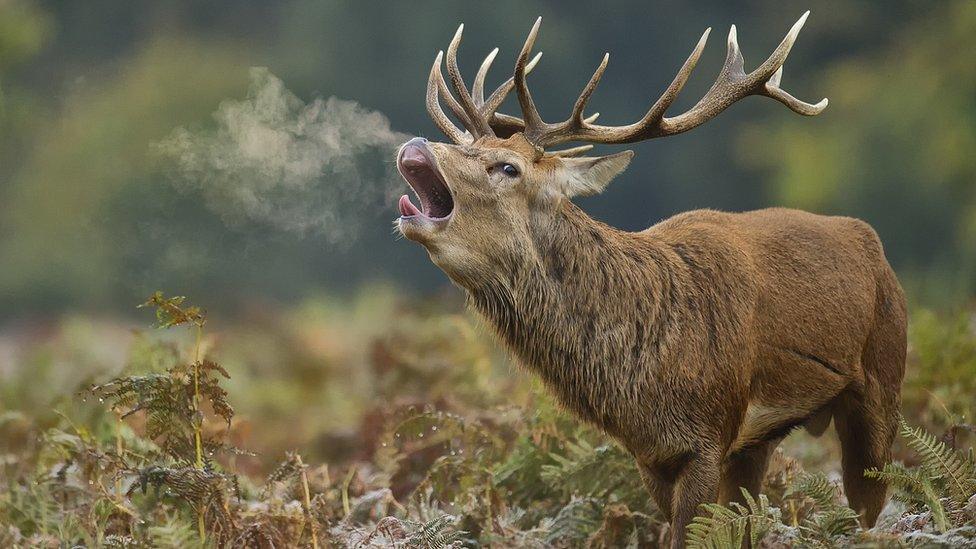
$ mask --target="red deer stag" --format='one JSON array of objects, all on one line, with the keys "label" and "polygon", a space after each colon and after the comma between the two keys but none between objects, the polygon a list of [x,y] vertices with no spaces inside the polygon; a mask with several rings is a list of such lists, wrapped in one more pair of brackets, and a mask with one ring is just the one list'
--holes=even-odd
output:
[{"label": "red deer stag", "polygon": [[[599,192],[631,161],[632,150],[595,158],[579,156],[593,145],[553,151],[546,148],[570,142],[620,144],[673,135],[693,129],[748,95],[768,96],[802,115],[819,115],[828,100],[813,105],[796,99],[780,87],[782,66],[808,14],[802,16],[767,60],[747,74],[733,25],[729,34],[727,57],[715,83],[689,111],[669,118],[666,113],[692,73],[708,38],[707,29],[667,89],[638,122],[622,126],[599,125],[583,112],[608,63],[605,55],[564,122],[543,122],[525,80],[538,57],[528,60],[542,19],[536,21],[518,57],[513,76],[486,97],[483,82],[498,49],[486,57],[468,90],[455,60],[463,25],[447,49],[446,63],[455,98],[441,74],[442,52],[438,54],[429,75],[426,103],[432,118],[454,145],[413,138],[398,150],[398,168],[419,199],[419,208],[405,195],[400,198],[398,227],[404,236],[425,246],[433,262],[468,293],[469,300],[521,363],[538,374],[566,408],[605,431],[634,455],[651,496],[672,522],[673,546],[683,547],[685,530],[702,502],[737,500],[741,487],[756,494],[774,448],[793,429],[802,425],[818,436],[833,418],[841,442],[844,489],[865,525],[873,525],[885,500],[886,485],[864,477],[863,471],[887,463],[898,416],[906,350],[906,307],[903,293],[872,227],[859,220],[777,208],[741,213],[700,210],[677,215],[641,232],[624,232],[590,218],[569,199]],[[516,90],[522,118],[496,111],[510,90]],[[442,99],[466,130],[454,125],[439,105]]]}]

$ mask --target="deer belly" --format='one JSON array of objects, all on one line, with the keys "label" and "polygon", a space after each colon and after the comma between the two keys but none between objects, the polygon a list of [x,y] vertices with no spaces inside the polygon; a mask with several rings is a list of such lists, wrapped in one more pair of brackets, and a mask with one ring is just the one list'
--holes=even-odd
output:
[{"label": "deer belly", "polygon": [[738,433],[730,448],[731,453],[758,443],[782,437],[795,427],[807,420],[807,413],[792,406],[787,406],[750,402],[747,409]]}]

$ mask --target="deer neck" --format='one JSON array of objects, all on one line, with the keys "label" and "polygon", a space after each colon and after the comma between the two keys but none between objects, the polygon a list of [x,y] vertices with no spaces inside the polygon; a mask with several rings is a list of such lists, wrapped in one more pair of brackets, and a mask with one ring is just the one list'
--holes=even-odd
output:
[{"label": "deer neck", "polygon": [[662,245],[645,234],[623,232],[592,219],[567,200],[555,211],[529,220],[532,248],[519,252],[527,256],[500,275],[468,291],[472,302],[524,365],[537,372],[565,405],[606,428],[612,428],[615,410],[609,408],[620,402],[619,393],[641,388],[616,386],[616,380],[647,380],[647,375],[620,375],[622,369],[644,374],[658,359],[669,322],[668,300],[660,298],[674,292],[674,284]]}]

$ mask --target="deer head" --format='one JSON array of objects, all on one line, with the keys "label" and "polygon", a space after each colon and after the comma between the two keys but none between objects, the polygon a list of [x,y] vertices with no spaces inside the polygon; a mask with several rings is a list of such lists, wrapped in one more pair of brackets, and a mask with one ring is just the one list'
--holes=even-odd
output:
[{"label": "deer head", "polygon": [[[726,60],[714,84],[690,110],[671,118],[665,114],[687,82],[706,44],[710,29],[705,31],[669,86],[639,121],[625,126],[596,125],[597,113],[587,117],[584,112],[589,99],[601,79],[610,57],[606,53],[564,122],[552,123],[542,121],[527,84],[527,76],[542,55],[529,59],[541,22],[541,16],[534,24],[517,59],[513,76],[486,97],[484,90],[485,77],[499,49],[495,48],[484,60],[469,90],[461,76],[456,56],[464,25],[459,27],[448,48],[446,58],[447,71],[457,97],[450,92],[441,71],[443,52],[437,54],[429,75],[426,102],[431,118],[454,143],[437,143],[416,137],[399,148],[398,169],[419,198],[419,208],[405,194],[400,198],[398,226],[403,235],[426,246],[434,262],[463,286],[490,275],[498,265],[510,263],[532,252],[530,222],[556,215],[573,196],[598,193],[627,166],[634,153],[630,150],[602,157],[580,156],[593,146],[587,145],[553,151],[548,148],[572,142],[611,144],[631,143],[681,133],[701,125],[738,100],[751,95],[763,95],[779,101],[797,113],[809,116],[819,114],[827,105],[826,98],[814,105],[798,100],[780,88],[782,66],[809,12],[800,18],[768,59],[752,72],[746,73],[733,24],[729,34]],[[496,112],[511,89],[515,89],[522,114],[521,118]],[[465,129],[456,126],[440,106],[441,99]]]}]

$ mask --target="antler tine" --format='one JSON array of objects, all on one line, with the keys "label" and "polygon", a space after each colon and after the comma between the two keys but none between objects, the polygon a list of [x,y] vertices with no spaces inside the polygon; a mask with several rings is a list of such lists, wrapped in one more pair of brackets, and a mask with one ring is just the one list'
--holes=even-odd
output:
[{"label": "antler tine", "polygon": [[574,106],[569,120],[575,125],[582,127],[584,122],[583,113],[586,104],[600,81],[609,61],[609,53],[605,53],[604,57],[578,98]]},{"label": "antler tine", "polygon": [[[524,131],[524,122],[521,118],[497,112],[492,115],[490,123],[493,130],[498,137],[508,137],[515,133]],[[597,119],[600,113],[595,113],[583,120],[586,123],[591,123]]]},{"label": "antler tine", "polygon": [[470,123],[469,130],[475,138],[485,135],[493,135],[487,119],[481,116],[474,102],[463,81],[457,61],[457,51],[463,31],[464,24],[460,24],[447,50],[447,69],[453,85],[458,95],[459,102],[465,113]]},{"label": "antler tine", "polygon": [[[525,130],[525,121],[518,117],[491,111],[491,128],[498,137],[507,136]],[[540,51],[525,68],[525,73],[530,73],[542,55]],[[592,124],[596,119],[600,117],[600,113],[596,112],[583,119],[583,124]],[[510,77],[499,89],[507,86],[505,93],[512,89],[513,81]],[[487,107],[491,102],[491,98],[486,104],[486,108],[482,109],[482,112],[487,112]]]},{"label": "antler tine", "polygon": [[454,125],[444,112],[439,103],[439,90],[438,81],[444,81],[440,71],[443,55],[443,51],[439,51],[431,68],[428,83],[426,97],[426,104],[428,112],[441,131],[456,143],[461,144],[466,144],[471,142],[471,137]]},{"label": "antler tine", "polygon": [[[482,112],[488,115],[495,113],[515,85],[513,76],[501,84],[496,89],[488,98],[482,106]],[[538,52],[526,66],[525,74],[530,74],[541,58],[544,53]]]},{"label": "antler tine", "polygon": [[516,133],[524,131],[524,122],[521,118],[501,113],[494,113],[490,120],[491,126],[496,136],[502,138],[506,138]]},{"label": "antler tine", "polygon": [[440,70],[437,70],[437,85],[439,93],[441,99],[445,101],[453,114],[461,121],[465,128],[471,127],[471,125],[466,114],[461,106],[452,94],[449,89]]},{"label": "antler tine", "polygon": [[479,108],[484,105],[484,83],[488,71],[499,50],[496,46],[486,57],[479,68],[472,86],[473,98],[475,106]]},{"label": "antler tine", "polygon": [[515,86],[525,125],[524,135],[531,141],[539,138],[544,124],[531,96],[526,79],[526,66],[529,54],[535,42],[542,19],[540,15],[535,22],[529,34],[517,59],[514,77]]},{"label": "antler tine", "polygon": [[603,60],[577,101],[571,117],[544,137],[542,146],[577,140],[590,140],[598,142],[617,142],[615,135],[627,135],[624,142],[637,141],[645,138],[642,132],[653,127],[662,120],[664,113],[680,93],[698,62],[706,44],[711,28],[707,28],[671,83],[662,95],[637,123],[618,128],[603,126],[590,126],[600,114],[598,113],[580,121],[586,103],[601,78],[609,59],[609,54],[605,54]]},{"label": "antler tine", "polygon": [[737,42],[737,34],[734,24],[730,30],[726,62],[717,80],[697,104],[686,112],[673,118],[666,118],[662,120],[664,126],[660,135],[671,135],[692,129],[712,118],[736,101],[750,95],[764,95],[777,100],[799,114],[811,116],[818,114],[826,108],[828,102],[825,98],[815,105],[800,101],[778,87],[783,65],[798,35],[810,12],[808,10],[800,17],[768,59],[755,70],[748,74],[744,73],[744,61]]},{"label": "antler tine", "polygon": [[590,150],[595,146],[592,145],[584,145],[551,152],[546,152],[546,156],[567,158],[565,157],[573,157],[578,156]]},{"label": "antler tine", "polygon": [[765,84],[765,95],[777,100],[784,104],[796,113],[807,116],[814,116],[820,113],[828,106],[829,102],[826,97],[816,104],[812,104],[801,101],[779,87],[782,76],[783,69],[782,65]]},{"label": "antler tine", "polygon": [[640,123],[646,123],[662,119],[667,110],[678,96],[689,79],[696,66],[705,47],[712,28],[708,27],[703,33],[696,46],[681,67],[669,86],[649,110],[642,119]]},{"label": "antler tine", "polygon": [[799,18],[778,46],[762,64],[749,75],[750,80],[759,80],[766,81],[783,66],[792,48],[799,33],[806,21],[810,13],[809,9]]},{"label": "antler tine", "polygon": [[826,97],[816,104],[806,103],[794,97],[780,87],[784,64],[791,49],[810,12],[808,9],[794,25],[781,43],[773,53],[754,73],[766,74],[772,67],[776,68],[771,77],[759,79],[765,81],[763,94],[779,101],[798,114],[809,116],[817,115],[827,107],[829,102]]}]

